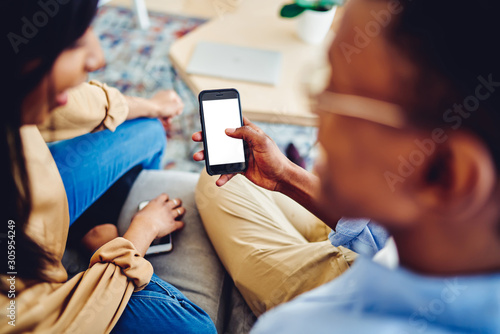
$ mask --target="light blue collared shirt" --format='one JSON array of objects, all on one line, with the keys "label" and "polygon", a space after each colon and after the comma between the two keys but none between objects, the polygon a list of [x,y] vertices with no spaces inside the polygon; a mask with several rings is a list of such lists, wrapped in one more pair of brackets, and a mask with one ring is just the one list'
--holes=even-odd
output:
[{"label": "light blue collared shirt", "polygon": [[500,273],[463,277],[438,278],[419,275],[402,268],[392,270],[361,256],[347,272],[333,281],[300,296],[290,302],[275,308],[261,316],[251,334],[282,333],[290,334],[355,333],[477,333],[500,333]]}]

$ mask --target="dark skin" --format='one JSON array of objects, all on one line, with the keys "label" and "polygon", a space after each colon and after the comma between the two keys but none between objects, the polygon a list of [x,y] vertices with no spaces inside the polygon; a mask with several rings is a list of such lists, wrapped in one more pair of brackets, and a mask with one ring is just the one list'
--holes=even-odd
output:
[{"label": "dark skin", "polygon": [[[334,226],[340,217],[333,216],[328,212],[324,212],[318,204],[317,196],[320,183],[319,178],[315,175],[306,171],[292,162],[280,151],[275,142],[258,127],[254,124],[244,117],[244,126],[237,129],[226,129],[226,134],[231,137],[245,140],[250,148],[250,152],[247,170],[242,174],[254,183],[268,190],[281,192],[302,205],[311,212],[324,221],[329,221]],[[226,174],[220,176],[216,183],[218,186],[222,186],[231,180],[236,174]],[[193,158],[197,161],[204,161],[204,150],[194,154]],[[197,142],[202,142],[202,132],[193,133],[192,139]]]},{"label": "dark skin", "polygon": [[[337,217],[370,217],[388,229],[395,239],[401,265],[419,273],[440,276],[500,272],[500,237],[498,232],[500,219],[500,186],[496,169],[490,151],[478,136],[463,129],[447,133],[447,139],[392,191],[383,175],[387,171],[397,172],[399,164],[398,156],[408,157],[416,148],[415,141],[429,138],[430,130],[416,127],[399,130],[361,119],[321,112],[318,139],[325,153],[316,166],[318,177],[291,164],[276,147],[272,140],[248,121],[236,131],[225,131],[228,136],[246,140],[251,151],[250,168],[244,174],[249,180],[267,189],[281,192],[291,197],[322,219],[329,227],[335,227]],[[350,63],[342,52],[341,42],[354,44],[355,27],[362,28],[373,19],[369,11],[387,8],[388,1],[351,0],[347,3],[343,20],[329,52],[329,59],[333,75],[327,88],[328,91],[363,96],[399,104],[403,106],[412,104],[415,99],[435,101],[437,96],[419,96],[415,88],[405,83],[417,82],[418,75],[427,71],[406,57],[386,36],[391,26],[385,28],[358,54],[352,55]],[[235,175],[227,175],[217,179],[217,185],[222,186]],[[429,179],[427,173],[432,167],[440,177]],[[195,154],[193,158],[198,161],[205,159],[202,151]],[[192,140],[201,142],[201,133],[195,133]],[[429,93],[440,94],[442,90],[436,89]]]}]

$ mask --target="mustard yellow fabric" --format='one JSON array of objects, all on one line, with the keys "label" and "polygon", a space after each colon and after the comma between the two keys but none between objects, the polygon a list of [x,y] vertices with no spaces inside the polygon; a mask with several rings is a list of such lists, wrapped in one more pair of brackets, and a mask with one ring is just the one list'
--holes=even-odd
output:
[{"label": "mustard yellow fabric", "polygon": [[90,81],[89,83],[85,83],[71,90],[69,96],[67,105],[56,109],[46,121],[45,123],[39,126],[40,131],[46,142],[56,141],[75,137],[98,130],[107,129],[114,131],[118,125],[124,122],[128,115],[128,106],[124,96],[115,88],[106,85],[97,81]]},{"label": "mustard yellow fabric", "polygon": [[218,177],[211,177],[204,170],[200,177],[195,196],[198,209],[208,235],[220,259],[249,306],[257,316],[272,308],[337,277],[350,267],[357,255],[350,250],[343,247],[333,247],[327,237],[330,229],[321,221],[296,202],[280,193],[268,191],[257,186],[241,175],[237,175],[220,189],[215,183]]},{"label": "mustard yellow fabric", "polygon": [[[133,291],[138,291],[147,285],[153,273],[152,265],[140,255],[131,242],[123,238],[118,238],[104,245],[93,255],[88,269],[67,282],[67,274],[61,263],[69,227],[69,215],[66,194],[57,167],[45,142],[36,126],[23,126],[20,131],[23,142],[32,194],[33,205],[27,229],[28,234],[56,256],[57,263],[43,269],[50,281],[26,281],[19,277],[15,277],[16,297],[11,299],[7,297],[10,276],[0,275],[0,333],[109,333],[121,315]],[[45,136],[58,140],[72,137],[105,127],[114,130],[128,115],[128,107],[123,103],[124,98],[119,92],[102,84],[94,82],[89,84],[84,84],[71,91],[68,105],[53,112],[50,123],[55,131],[49,131],[46,126],[40,127]],[[8,306],[15,300],[16,313],[15,326],[10,325]]]}]

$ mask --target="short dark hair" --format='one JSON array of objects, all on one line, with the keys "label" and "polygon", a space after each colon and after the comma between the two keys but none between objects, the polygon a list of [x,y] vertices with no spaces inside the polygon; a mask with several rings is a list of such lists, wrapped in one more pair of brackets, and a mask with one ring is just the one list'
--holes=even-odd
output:
[{"label": "short dark hair", "polygon": [[[500,35],[500,2],[491,0],[466,1],[462,0],[400,0],[402,11],[397,17],[390,31],[390,40],[417,63],[430,71],[422,71],[417,84],[422,109],[429,109],[434,118],[443,123],[443,113],[455,103],[460,103],[467,100],[479,103],[468,118],[463,120],[460,125],[476,134],[489,148],[498,169],[500,169],[500,132],[498,128],[500,124],[500,87],[483,93],[489,96],[483,100],[474,99],[478,85],[486,80],[500,83],[500,43],[498,39]],[[425,94],[436,95],[432,90],[437,85],[430,81],[435,79],[428,73],[436,73],[446,84],[448,93],[426,101]]]}]

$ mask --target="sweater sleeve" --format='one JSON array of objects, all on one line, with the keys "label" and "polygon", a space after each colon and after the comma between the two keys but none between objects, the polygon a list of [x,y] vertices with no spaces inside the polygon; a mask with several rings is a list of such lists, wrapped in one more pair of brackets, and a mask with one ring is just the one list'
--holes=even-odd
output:
[{"label": "sweater sleeve", "polygon": [[128,115],[129,108],[124,96],[115,88],[110,87],[97,81],[90,81],[70,90],[67,104],[54,110],[49,117],[43,124],[38,127],[45,141],[49,142],[73,138],[88,133],[100,130],[107,129],[114,131],[116,127],[125,121]]},{"label": "sweater sleeve", "polygon": [[[139,254],[131,242],[123,238],[117,238],[104,245],[93,255],[88,270],[77,275],[65,283],[52,283],[48,282],[33,284],[20,292],[13,298],[9,299],[5,293],[0,296],[0,305],[5,321],[0,322],[0,332],[5,333],[109,333],[123,312],[133,291],[141,290],[147,285],[153,273],[153,269],[150,263]],[[15,302],[14,322],[15,326],[9,323],[12,312],[7,308]]]}]

